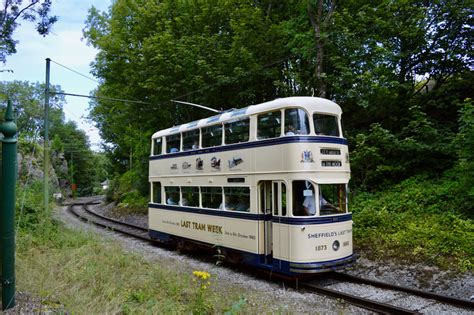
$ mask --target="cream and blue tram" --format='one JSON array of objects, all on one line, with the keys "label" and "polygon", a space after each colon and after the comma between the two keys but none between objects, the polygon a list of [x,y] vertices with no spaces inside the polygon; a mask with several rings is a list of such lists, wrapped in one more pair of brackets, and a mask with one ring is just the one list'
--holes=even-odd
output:
[{"label": "cream and blue tram", "polygon": [[348,209],[348,183],[350,176],[349,156],[347,140],[342,136],[341,121],[341,108],[333,102],[325,99],[312,97],[289,97],[230,111],[214,116],[156,132],[152,137],[151,155],[149,159],[149,179],[151,187],[151,199],[149,205],[149,233],[151,238],[167,242],[182,240],[220,247],[226,255],[238,256],[243,263],[289,275],[300,275],[338,269],[353,261],[352,216]]}]

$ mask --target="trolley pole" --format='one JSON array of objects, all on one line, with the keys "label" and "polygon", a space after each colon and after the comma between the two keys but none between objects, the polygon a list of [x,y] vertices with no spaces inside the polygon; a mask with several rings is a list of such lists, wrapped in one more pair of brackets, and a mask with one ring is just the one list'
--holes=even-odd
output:
[{"label": "trolley pole", "polygon": [[50,85],[50,58],[46,58],[46,69],[45,92],[44,119],[44,160],[43,164],[44,168],[44,202],[45,214],[49,213],[49,107]]},{"label": "trolley pole", "polygon": [[0,201],[0,242],[1,264],[2,310],[6,310],[15,306],[15,244],[14,225],[15,203],[17,168],[17,127],[13,120],[13,116],[12,103],[8,101],[5,117],[5,121],[0,126],[0,131],[3,135],[2,144],[2,171]]}]

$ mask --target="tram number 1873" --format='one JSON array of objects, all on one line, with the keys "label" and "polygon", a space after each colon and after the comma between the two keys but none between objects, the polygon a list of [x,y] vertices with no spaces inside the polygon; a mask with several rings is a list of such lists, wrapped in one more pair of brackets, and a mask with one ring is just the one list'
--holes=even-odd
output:
[{"label": "tram number 1873", "polygon": [[327,250],[327,245],[319,245],[315,247],[315,250],[318,251],[323,251]]}]

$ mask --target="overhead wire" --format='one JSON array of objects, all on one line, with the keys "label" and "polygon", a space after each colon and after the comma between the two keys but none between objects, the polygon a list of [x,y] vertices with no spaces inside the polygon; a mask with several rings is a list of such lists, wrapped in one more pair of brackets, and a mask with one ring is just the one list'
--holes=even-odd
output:
[{"label": "overhead wire", "polygon": [[[122,98],[113,98],[96,96],[84,95],[72,93],[58,92],[54,92],[54,94],[60,95],[80,97],[101,100],[121,102],[127,102],[131,103],[151,105],[155,105],[155,103],[148,102],[139,100],[134,100]],[[216,86],[224,84],[221,82],[217,82],[215,83],[206,85],[198,89],[191,91],[168,100],[168,102],[174,102],[179,99],[188,96],[204,91]],[[278,60],[264,65],[258,69],[251,70],[244,73],[239,76],[240,77],[248,76],[248,74],[260,71],[267,68],[281,63],[289,59],[292,55],[288,55]],[[60,63],[50,59],[55,64],[73,72],[96,83],[101,84],[99,81],[94,79]],[[185,104],[196,107],[206,107],[206,106],[190,103]],[[230,78],[230,80],[226,83],[230,83],[237,80],[239,77]],[[216,110],[211,108],[211,112]]]}]

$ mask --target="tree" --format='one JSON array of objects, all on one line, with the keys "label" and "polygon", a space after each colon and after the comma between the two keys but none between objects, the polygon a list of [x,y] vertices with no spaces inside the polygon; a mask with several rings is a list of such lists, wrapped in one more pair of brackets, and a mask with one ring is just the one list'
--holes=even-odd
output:
[{"label": "tree", "polygon": [[[60,154],[64,156],[69,166],[74,165],[76,172],[67,174],[62,174],[58,171],[58,177],[64,181],[69,181],[73,178],[80,189],[78,194],[87,195],[92,194],[93,188],[106,178],[102,166],[103,166],[102,159],[90,149],[88,138],[84,131],[78,129],[74,122],[66,122],[62,108],[65,103],[65,99],[63,95],[52,94],[50,98],[50,111],[49,115],[50,127],[50,135],[52,140],[52,148],[55,154]],[[24,81],[15,81],[11,82],[0,82],[0,100],[5,102],[7,98],[11,100],[14,106],[16,123],[18,127],[18,134],[20,139],[25,142],[35,144],[39,143],[43,134],[44,116],[44,84],[36,83],[31,83]],[[53,86],[51,89],[53,93],[60,90],[60,86]],[[0,114],[3,116],[1,109]]]},{"label": "tree", "polygon": [[[25,81],[14,81],[8,82],[4,81],[0,82],[0,100],[5,101],[9,98],[12,102],[15,113],[19,137],[31,141],[40,138],[43,132],[44,98],[44,84],[36,83],[32,83]],[[53,94],[50,98],[50,106],[51,110],[50,117],[52,124],[56,124],[64,119],[62,109],[66,99],[61,95]],[[52,92],[60,91],[60,86],[51,86]]]},{"label": "tree", "polygon": [[50,12],[52,0],[30,0],[25,4],[23,4],[23,0],[4,0],[4,4],[0,9],[0,61],[4,63],[6,62],[6,57],[15,53],[16,53],[16,47],[17,41],[13,39],[13,33],[19,24],[18,20],[22,20],[32,22],[36,22],[36,29],[39,34],[45,36],[49,34],[51,27],[57,20],[57,16],[50,16]]}]

